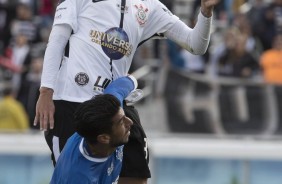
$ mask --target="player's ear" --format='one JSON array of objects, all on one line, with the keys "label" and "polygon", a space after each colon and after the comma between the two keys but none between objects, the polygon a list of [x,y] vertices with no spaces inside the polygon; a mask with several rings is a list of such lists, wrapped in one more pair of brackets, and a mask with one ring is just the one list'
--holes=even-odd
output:
[{"label": "player's ear", "polygon": [[105,144],[109,144],[110,142],[110,135],[108,134],[100,134],[99,136],[98,134],[97,141],[100,143]]}]

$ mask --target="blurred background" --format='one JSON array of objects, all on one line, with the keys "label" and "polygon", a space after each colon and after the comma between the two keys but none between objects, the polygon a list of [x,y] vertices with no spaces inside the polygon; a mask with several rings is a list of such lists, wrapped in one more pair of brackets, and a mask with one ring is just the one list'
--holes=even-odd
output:
[{"label": "blurred background", "polygon": [[[139,111],[142,123],[148,136],[152,177],[148,183],[153,184],[282,184],[282,178],[282,15],[282,0],[221,0],[214,12],[211,42],[206,55],[200,56],[192,55],[168,39],[146,41],[137,51],[130,72],[138,78],[139,88],[144,90],[145,97],[135,106]],[[53,171],[48,148],[43,135],[33,124],[34,115],[40,81],[44,53],[53,21],[54,13],[58,0],[0,0],[0,184],[48,184]],[[197,19],[201,0],[160,0],[185,23],[193,27]]]}]

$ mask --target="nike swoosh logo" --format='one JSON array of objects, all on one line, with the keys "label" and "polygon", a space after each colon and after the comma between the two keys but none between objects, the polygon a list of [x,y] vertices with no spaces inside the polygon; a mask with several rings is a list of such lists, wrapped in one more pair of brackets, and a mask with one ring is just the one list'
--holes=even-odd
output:
[{"label": "nike swoosh logo", "polygon": [[107,1],[105,0],[92,0],[93,4],[94,3],[102,1]]}]

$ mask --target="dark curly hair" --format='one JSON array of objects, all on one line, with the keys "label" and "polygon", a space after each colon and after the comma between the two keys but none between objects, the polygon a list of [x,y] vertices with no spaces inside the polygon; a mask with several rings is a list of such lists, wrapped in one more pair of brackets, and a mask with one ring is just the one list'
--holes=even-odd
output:
[{"label": "dark curly hair", "polygon": [[90,143],[97,143],[97,136],[101,134],[106,133],[110,134],[112,131],[112,125],[113,125],[112,121],[113,117],[117,114],[121,106],[120,102],[115,96],[108,94],[104,94],[96,96],[90,100],[86,101],[79,105],[74,115],[75,117],[75,122],[76,132],[83,137]]}]

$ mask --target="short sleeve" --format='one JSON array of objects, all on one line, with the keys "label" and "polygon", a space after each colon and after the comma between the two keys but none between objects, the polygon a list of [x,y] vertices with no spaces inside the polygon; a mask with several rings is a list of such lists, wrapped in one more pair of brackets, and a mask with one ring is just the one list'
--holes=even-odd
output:
[{"label": "short sleeve", "polygon": [[179,20],[179,18],[172,13],[167,7],[158,0],[152,0],[150,5],[151,13],[148,20],[148,26],[145,33],[146,36],[145,37],[151,36],[156,33],[163,33],[167,31],[175,22]]},{"label": "short sleeve", "polygon": [[77,0],[64,0],[57,6],[53,25],[63,24],[67,24],[71,26],[75,33],[77,30],[78,24],[77,22],[79,14],[79,9],[80,5],[77,3],[82,3],[82,1],[80,2]]}]

